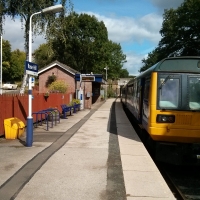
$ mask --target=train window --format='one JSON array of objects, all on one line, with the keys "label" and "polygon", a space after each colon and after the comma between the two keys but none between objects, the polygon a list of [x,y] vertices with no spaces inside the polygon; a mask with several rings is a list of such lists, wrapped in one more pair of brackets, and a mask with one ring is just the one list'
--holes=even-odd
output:
[{"label": "train window", "polygon": [[134,83],[133,92],[133,96],[136,97],[137,91],[137,82]]},{"label": "train window", "polygon": [[174,109],[178,107],[179,99],[179,89],[180,85],[179,80],[178,78],[172,78],[169,76],[165,78],[161,78],[160,77],[158,90],[159,94],[159,107],[164,109],[169,108],[170,108]]},{"label": "train window", "polygon": [[189,80],[189,108],[192,109],[200,109],[200,77],[190,77]]},{"label": "train window", "polygon": [[137,93],[136,97],[139,98],[140,96],[141,87],[138,81],[137,83]]},{"label": "train window", "polygon": [[150,82],[151,81],[147,81],[145,82],[144,95],[144,99],[148,100],[149,96]]}]

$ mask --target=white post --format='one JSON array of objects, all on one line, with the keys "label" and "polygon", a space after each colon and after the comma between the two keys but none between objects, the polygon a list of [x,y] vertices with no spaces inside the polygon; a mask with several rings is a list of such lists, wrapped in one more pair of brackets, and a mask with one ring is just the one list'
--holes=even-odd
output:
[{"label": "white post", "polygon": [[[33,142],[33,125],[32,108],[32,87],[31,82],[32,78],[33,77],[29,76],[28,93],[28,113],[27,122],[26,141],[26,145],[27,147],[31,147]],[[32,60],[32,17],[37,14],[39,14],[42,12],[39,12],[35,13],[30,16],[29,29],[29,48],[28,61],[31,62]]]},{"label": "white post", "polygon": [[106,70],[106,82],[105,95],[105,101],[107,98],[107,70],[110,69],[106,66],[104,69]]},{"label": "white post", "polygon": [[[29,94],[28,101],[28,109],[27,126],[26,142],[26,146],[28,147],[31,147],[33,142],[33,125],[32,108],[32,78],[33,77],[29,76],[29,85],[28,96]],[[29,29],[29,48],[28,61],[31,62],[32,60],[32,18],[33,16],[41,13],[52,12],[58,12],[62,10],[63,8],[63,6],[61,5],[57,5],[49,7],[48,7],[39,12],[37,12],[33,14],[30,16]]]}]

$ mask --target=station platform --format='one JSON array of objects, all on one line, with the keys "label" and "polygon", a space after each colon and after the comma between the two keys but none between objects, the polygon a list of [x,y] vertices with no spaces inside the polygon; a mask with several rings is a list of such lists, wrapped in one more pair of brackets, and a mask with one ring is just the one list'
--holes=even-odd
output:
[{"label": "station platform", "polygon": [[15,140],[7,140],[0,137],[0,200],[7,200],[11,199],[22,200],[105,200],[163,200],[171,200],[176,199],[173,195],[159,171],[146,150],[129,121],[124,112],[121,104],[120,99],[108,99],[104,102],[94,104],[91,109],[87,109],[79,111],[66,119],[61,119],[59,123],[48,131],[45,130],[46,126],[40,126],[33,129],[33,143],[32,147],[25,147],[25,136]]}]

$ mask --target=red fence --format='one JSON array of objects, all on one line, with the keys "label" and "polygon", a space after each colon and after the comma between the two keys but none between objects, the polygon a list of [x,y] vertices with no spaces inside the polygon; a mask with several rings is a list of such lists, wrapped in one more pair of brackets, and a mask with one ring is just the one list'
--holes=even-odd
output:
[{"label": "red fence", "polygon": [[[4,119],[15,117],[19,118],[21,120],[26,124],[26,122],[28,114],[28,95],[0,95],[0,136],[1,136],[5,134],[4,125]],[[58,108],[61,113],[61,109],[60,105],[63,104],[68,104],[70,101],[70,95],[72,99],[74,94],[70,94],[51,93],[47,98],[42,94],[35,94],[33,95],[32,104],[32,112],[35,112],[49,108]],[[34,115],[33,118],[35,117]]]}]

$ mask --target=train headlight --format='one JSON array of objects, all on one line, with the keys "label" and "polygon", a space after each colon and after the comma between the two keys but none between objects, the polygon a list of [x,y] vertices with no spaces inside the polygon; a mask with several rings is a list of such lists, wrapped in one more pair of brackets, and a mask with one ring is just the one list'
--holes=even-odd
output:
[{"label": "train headlight", "polygon": [[158,114],[156,120],[158,123],[174,123],[175,121],[175,116],[173,115],[164,115]]}]

